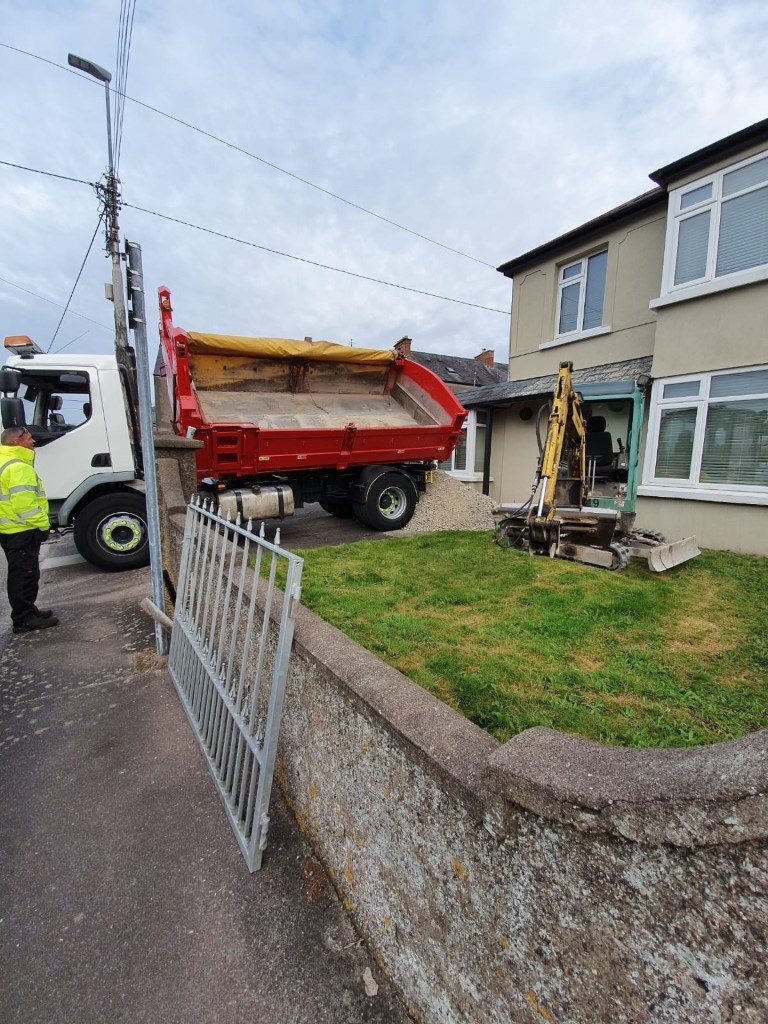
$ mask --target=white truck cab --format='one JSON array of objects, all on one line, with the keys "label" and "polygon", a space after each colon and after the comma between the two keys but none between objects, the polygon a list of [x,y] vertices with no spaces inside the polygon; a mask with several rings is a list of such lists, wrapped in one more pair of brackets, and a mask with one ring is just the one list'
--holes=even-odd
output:
[{"label": "white truck cab", "polygon": [[106,569],[126,569],[148,564],[149,555],[144,488],[137,449],[126,369],[112,355],[46,355],[29,338],[23,337],[6,338],[7,355],[0,382],[7,397],[2,400],[3,427],[19,425],[19,418],[36,439],[35,464],[49,498],[52,526],[74,527],[74,539],[79,552],[91,563]]}]

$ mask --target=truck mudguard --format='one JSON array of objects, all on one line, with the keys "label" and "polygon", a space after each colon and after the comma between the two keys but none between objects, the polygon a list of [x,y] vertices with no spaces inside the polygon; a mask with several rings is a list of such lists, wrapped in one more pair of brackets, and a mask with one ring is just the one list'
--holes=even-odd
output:
[{"label": "truck mudguard", "polygon": [[129,488],[143,493],[143,481],[137,480],[134,474],[126,472],[108,473],[96,474],[81,482],[60,506],[56,514],[58,526],[68,526],[73,511],[87,494],[94,489],[113,484],[133,485]]}]

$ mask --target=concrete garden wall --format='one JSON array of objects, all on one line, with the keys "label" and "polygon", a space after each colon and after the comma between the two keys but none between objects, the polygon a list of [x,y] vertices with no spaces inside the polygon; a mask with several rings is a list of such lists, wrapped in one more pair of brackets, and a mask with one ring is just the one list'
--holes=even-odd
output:
[{"label": "concrete garden wall", "polygon": [[[278,781],[358,926],[416,1017],[430,1024],[546,1022],[561,1024],[723,1024],[763,1024],[768,1018],[765,966],[768,934],[768,730],[734,742],[687,750],[630,750],[610,748],[538,727],[500,744],[306,609],[300,609],[280,744]],[[190,455],[165,451],[159,466],[167,550],[178,554],[184,495],[173,459]]]}]

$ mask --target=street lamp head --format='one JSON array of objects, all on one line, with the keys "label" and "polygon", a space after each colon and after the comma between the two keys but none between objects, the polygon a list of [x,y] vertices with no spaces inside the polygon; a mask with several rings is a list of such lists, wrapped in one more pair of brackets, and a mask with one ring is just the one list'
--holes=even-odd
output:
[{"label": "street lamp head", "polygon": [[92,77],[106,84],[111,81],[111,74],[100,66],[90,61],[70,53],[68,56],[68,64],[73,67],[84,72]]}]

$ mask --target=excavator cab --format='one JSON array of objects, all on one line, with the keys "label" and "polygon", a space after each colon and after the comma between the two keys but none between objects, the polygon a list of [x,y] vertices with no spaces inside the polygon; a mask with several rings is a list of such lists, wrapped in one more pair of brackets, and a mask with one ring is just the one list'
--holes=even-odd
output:
[{"label": "excavator cab", "polygon": [[585,441],[585,455],[587,479],[586,505],[593,508],[607,508],[625,512],[634,512],[637,492],[638,461],[644,401],[643,391],[635,381],[580,385],[578,391],[586,426]]}]

